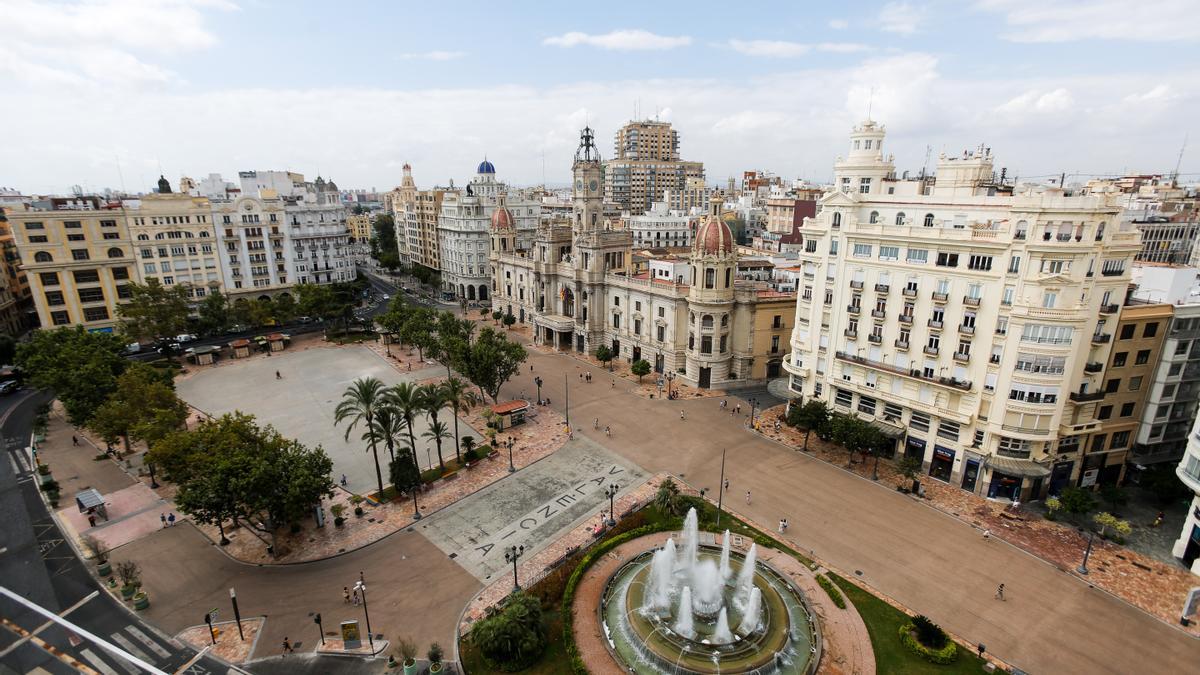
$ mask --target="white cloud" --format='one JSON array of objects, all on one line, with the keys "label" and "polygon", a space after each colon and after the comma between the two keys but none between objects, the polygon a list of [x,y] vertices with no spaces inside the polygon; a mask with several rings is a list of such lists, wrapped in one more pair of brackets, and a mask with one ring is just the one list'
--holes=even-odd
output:
[{"label": "white cloud", "polygon": [[141,0],[76,0],[53,5],[25,0],[5,0],[4,44],[0,46],[0,75],[6,74],[27,82],[117,85],[159,84],[174,78],[173,72],[147,59],[207,49],[217,44],[217,37],[206,28],[204,10],[236,11],[236,5],[222,0],[167,0],[160,2]]},{"label": "white cloud", "polygon": [[1119,0],[1058,0],[1052,3],[1041,0],[979,0],[977,9],[1003,14],[1006,25],[1010,28],[1001,37],[1014,42],[1066,42],[1091,39],[1150,41],[1200,40],[1200,23],[1195,21],[1196,7],[1194,0],[1141,0],[1134,2]]},{"label": "white cloud", "polygon": [[1163,103],[1172,101],[1178,99],[1179,95],[1168,85],[1164,84],[1160,84],[1147,91],[1130,94],[1124,97],[1122,100],[1128,103]]},{"label": "white cloud", "polygon": [[880,29],[884,31],[908,35],[916,32],[924,11],[907,2],[889,2],[881,8],[878,17]]},{"label": "white cloud", "polygon": [[573,47],[583,45],[618,51],[664,50],[687,46],[693,41],[690,36],[662,36],[643,30],[618,30],[603,34],[594,35],[581,32],[569,32],[559,36],[549,37],[543,40],[543,45],[562,47]]},{"label": "white cloud", "polygon": [[776,58],[793,58],[801,56],[811,51],[817,51],[839,53],[849,53],[863,51],[869,48],[865,45],[850,43],[828,43],[808,44],[788,41],[731,39],[728,43],[729,48],[746,55]]},{"label": "white cloud", "polygon": [[838,30],[842,30],[848,28],[849,22],[843,19],[832,19],[827,23],[831,29]]},{"label": "white cloud", "polygon": [[1050,113],[1060,113],[1070,108],[1074,102],[1074,98],[1068,90],[1062,87],[1049,91],[1029,90],[1009,100],[996,108],[997,112],[1006,115],[1038,115]]},{"label": "white cloud", "polygon": [[436,50],[424,52],[410,52],[398,54],[398,58],[408,60],[421,60],[444,61],[452,60],[464,57],[467,52],[457,51],[447,51]]}]

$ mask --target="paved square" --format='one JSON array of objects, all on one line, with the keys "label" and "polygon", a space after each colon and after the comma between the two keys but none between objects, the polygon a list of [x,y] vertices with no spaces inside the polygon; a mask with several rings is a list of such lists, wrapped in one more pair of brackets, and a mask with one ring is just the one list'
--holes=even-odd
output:
[{"label": "paved square", "polygon": [[587,439],[577,436],[554,454],[442,510],[422,521],[417,529],[484,584],[498,571],[502,573],[509,567],[503,552],[512,545],[525,545],[525,555],[535,554],[562,534],[590,518],[598,524],[601,510],[607,511],[609,502],[604,493],[609,484],[618,484],[620,495],[639,486],[650,477],[642,469]]},{"label": "paved square", "polygon": [[[344,440],[345,426],[334,426],[334,410],[346,388],[357,378],[376,377],[389,386],[405,381],[418,381],[445,373],[441,366],[401,374],[382,358],[365,347],[355,345],[278,353],[270,358],[257,357],[212,368],[177,382],[178,393],[188,403],[213,416],[237,410],[255,415],[261,423],[274,425],[282,434],[310,446],[321,445],[334,462],[334,480],[346,474],[349,489],[359,494],[377,489],[373,459],[361,437],[361,425],[352,432],[350,443]],[[420,437],[428,427],[428,417],[420,416],[414,421],[418,460],[423,465],[436,461],[436,452],[427,452],[433,445]],[[381,470],[386,484],[388,455],[385,447],[379,449]],[[483,438],[481,434],[460,420],[460,434]],[[443,457],[454,457],[453,439],[443,443]],[[452,428],[453,416],[447,408],[438,417]],[[283,378],[275,379],[277,369]]]}]

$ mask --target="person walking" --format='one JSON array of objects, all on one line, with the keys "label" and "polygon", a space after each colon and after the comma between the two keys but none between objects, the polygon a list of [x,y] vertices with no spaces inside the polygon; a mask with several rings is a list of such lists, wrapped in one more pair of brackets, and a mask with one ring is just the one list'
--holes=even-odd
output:
[{"label": "person walking", "polygon": [[680,413],[680,418],[681,420],[685,420],[686,419],[685,415],[685,411],[681,410]]},{"label": "person walking", "polygon": [[720,403],[720,408],[724,410],[727,406],[727,400],[723,399]]},{"label": "person walking", "polygon": [[162,527],[162,528],[166,528],[167,527],[167,523],[166,514],[164,513],[160,513],[160,519]]},{"label": "person walking", "polygon": [[346,474],[342,473],[340,481],[341,486],[346,487],[348,484],[348,480]]},{"label": "person walking", "polygon": [[78,446],[79,444],[78,439],[74,434],[72,437],[73,446]]},{"label": "person walking", "polygon": [[783,533],[785,528],[785,523],[783,519],[781,518],[778,523],[778,531],[779,533]]},{"label": "person walking", "polygon": [[750,504],[751,502],[751,491],[747,490],[745,498],[746,504]]},{"label": "person walking", "polygon": [[609,426],[605,426],[604,430],[606,435],[606,436],[611,437],[611,431]]},{"label": "person walking", "polygon": [[611,388],[615,388],[615,384],[616,382],[614,378],[611,383]]},{"label": "person walking", "polygon": [[729,479],[727,478],[725,479],[724,480],[724,486],[723,486],[725,491],[728,491],[729,487]]},{"label": "person walking", "polygon": [[276,370],[275,373],[275,374],[277,380],[281,380],[282,378],[280,371]]},{"label": "person walking", "polygon": [[350,604],[351,600],[351,594],[349,588],[344,586],[343,589],[343,596],[345,604]]},{"label": "person walking", "polygon": [[357,607],[360,603],[360,592],[357,587],[353,590],[352,597],[352,604]]},{"label": "person walking", "polygon": [[285,636],[282,643],[282,654],[285,658],[288,653],[294,652],[294,650],[287,636]]},{"label": "person walking", "polygon": [[599,428],[598,423],[598,418],[594,418],[593,423],[593,427],[594,429],[598,429]]},{"label": "person walking", "polygon": [[995,598],[1002,601],[1005,601],[1004,590],[1005,592],[1005,584],[1001,583],[998,587],[996,593]]},{"label": "person walking", "polygon": [[175,523],[176,517],[174,513],[170,512],[167,518],[168,527],[172,527]]},{"label": "person walking", "polygon": [[789,525],[787,517],[782,520],[783,530],[785,534],[787,530]]},{"label": "person walking", "polygon": [[581,372],[579,374],[579,378],[582,382],[584,379],[584,374],[585,373]]}]

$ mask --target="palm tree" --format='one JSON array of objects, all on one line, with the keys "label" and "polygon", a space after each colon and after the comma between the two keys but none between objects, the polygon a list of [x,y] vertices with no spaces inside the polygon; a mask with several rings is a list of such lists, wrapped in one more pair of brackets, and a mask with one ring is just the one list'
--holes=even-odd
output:
[{"label": "palm tree", "polygon": [[465,381],[455,377],[450,377],[442,386],[442,392],[445,402],[451,407],[454,414],[454,432],[456,455],[456,460],[461,464],[458,416],[460,412],[467,410],[477,402],[478,398]]},{"label": "palm tree", "polygon": [[440,412],[446,404],[445,393],[440,384],[431,383],[418,387],[418,395],[420,403],[420,408],[430,419],[431,424],[437,424],[439,421],[439,416]]},{"label": "palm tree", "polygon": [[378,439],[385,442],[389,452],[390,460],[395,461],[395,441],[403,432],[408,425],[403,415],[388,403],[385,391],[384,398],[384,404],[375,414],[371,429]]},{"label": "palm tree", "polygon": [[375,417],[385,405],[384,399],[385,385],[376,377],[356,379],[343,394],[342,400],[335,409],[335,425],[350,419],[345,435],[347,442],[351,432],[360,422],[364,423],[367,431],[364,435],[364,439],[369,440],[369,447],[373,455],[380,496],[384,491],[377,451],[378,436],[372,433]]},{"label": "palm tree", "polygon": [[394,410],[403,418],[408,431],[414,466],[420,474],[419,464],[416,458],[416,443],[414,423],[416,417],[422,410],[421,398],[418,387],[409,382],[402,382],[391,387],[385,394],[388,407]]},{"label": "palm tree", "polygon": [[442,440],[450,438],[450,434],[445,423],[440,421],[433,421],[428,429],[422,434],[423,438],[431,440],[435,442],[441,470],[445,473],[445,467],[442,455]]}]

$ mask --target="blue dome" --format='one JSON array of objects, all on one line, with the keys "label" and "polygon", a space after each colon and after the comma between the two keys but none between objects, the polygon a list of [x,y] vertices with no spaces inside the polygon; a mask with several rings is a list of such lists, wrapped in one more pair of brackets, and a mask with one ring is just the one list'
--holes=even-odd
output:
[{"label": "blue dome", "polygon": [[495,168],[493,164],[489,161],[485,159],[478,166],[477,170],[477,174],[495,174]]}]

